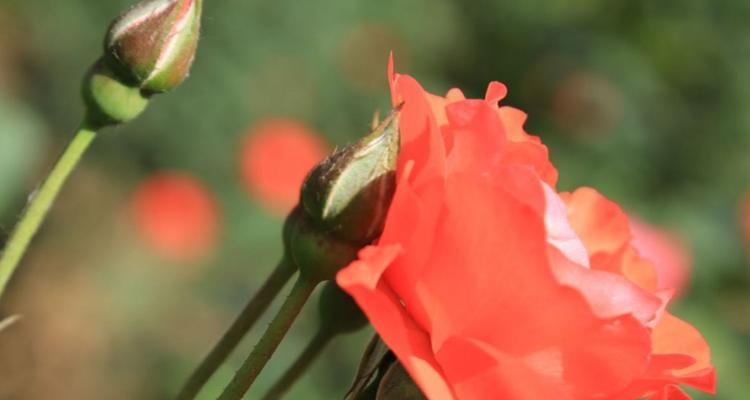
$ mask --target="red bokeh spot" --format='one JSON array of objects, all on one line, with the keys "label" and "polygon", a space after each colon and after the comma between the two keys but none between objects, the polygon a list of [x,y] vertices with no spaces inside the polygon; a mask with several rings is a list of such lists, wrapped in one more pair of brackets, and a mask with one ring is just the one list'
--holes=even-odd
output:
[{"label": "red bokeh spot", "polygon": [[293,120],[280,118],[262,121],[252,127],[243,141],[241,149],[241,172],[246,188],[274,213],[284,214],[291,210],[298,201],[300,187],[310,169],[327,155],[329,149],[318,134],[300,123]]},{"label": "red bokeh spot", "polygon": [[748,256],[750,259],[750,190],[748,190],[743,197],[740,207],[740,222],[742,233],[744,237],[745,244],[748,252]]},{"label": "red bokeh spot", "polygon": [[174,261],[194,261],[207,255],[215,246],[218,230],[218,207],[211,193],[196,179],[180,172],[160,172],[145,179],[138,187],[133,195],[131,207],[136,226],[149,245],[167,259]]}]

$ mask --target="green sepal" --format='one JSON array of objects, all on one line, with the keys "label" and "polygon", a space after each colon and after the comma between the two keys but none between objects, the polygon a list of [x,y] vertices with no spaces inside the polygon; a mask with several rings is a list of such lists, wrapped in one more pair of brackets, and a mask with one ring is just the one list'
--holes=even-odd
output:
[{"label": "green sepal", "polygon": [[396,164],[399,151],[399,111],[395,110],[365,138],[336,152],[314,168],[305,180],[301,195],[301,204],[317,225],[337,236],[359,246],[368,244],[381,235],[383,226],[396,186]]},{"label": "green sepal", "polygon": [[345,292],[334,282],[329,282],[324,287],[321,293],[319,303],[319,313],[321,321],[321,330],[333,335],[354,332],[364,327],[368,324],[368,320],[355,302],[353,298]]},{"label": "green sepal", "polygon": [[125,84],[100,60],[94,64],[85,77],[82,86],[82,96],[86,106],[87,122],[91,128],[96,129],[107,126],[119,124],[133,120],[143,112],[149,103],[149,99],[142,94],[141,90],[137,87]]}]

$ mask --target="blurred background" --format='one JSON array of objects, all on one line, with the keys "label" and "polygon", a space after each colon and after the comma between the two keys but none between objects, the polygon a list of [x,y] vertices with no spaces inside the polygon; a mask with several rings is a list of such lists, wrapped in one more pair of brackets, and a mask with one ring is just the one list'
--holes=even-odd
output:
[{"label": "blurred background", "polygon": [[[750,181],[750,3],[744,0],[616,1],[575,0],[483,1],[437,0],[325,0],[313,1],[208,0],[205,5],[204,34],[191,78],[175,92],[156,98],[143,116],[127,126],[103,131],[63,192],[3,299],[0,316],[23,314],[20,322],[0,332],[0,399],[168,399],[279,260],[282,217],[295,200],[296,186],[307,168],[330,150],[366,134],[374,110],[386,111],[389,103],[385,73],[388,51],[394,50],[398,71],[415,75],[431,92],[442,93],[455,85],[474,97],[482,96],[489,80],[506,82],[511,92],[504,102],[529,112],[527,130],[543,137],[561,174],[561,190],[592,185],[639,217],[639,226],[664,246],[652,250],[673,264],[659,274],[683,286],[674,312],[699,327],[711,345],[719,378],[718,400],[744,399],[750,391],[750,266],[750,198],[742,202]],[[133,0],[1,0],[0,5],[0,244],[9,233],[31,190],[48,169],[80,121],[82,109],[78,93],[81,75],[99,55],[107,23]],[[340,398],[350,383],[370,330],[336,340],[288,398],[309,400]],[[249,397],[262,394],[306,344],[318,321],[311,302]],[[210,383],[202,398],[214,399],[256,340],[255,331]]]}]

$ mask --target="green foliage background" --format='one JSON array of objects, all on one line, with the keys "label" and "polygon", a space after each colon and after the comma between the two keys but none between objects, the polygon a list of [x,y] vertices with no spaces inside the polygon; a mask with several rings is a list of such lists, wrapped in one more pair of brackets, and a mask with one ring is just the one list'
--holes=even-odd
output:
[{"label": "green foliage background", "polygon": [[[23,322],[0,334],[0,399],[167,399],[262,280],[280,255],[280,218],[268,212],[241,187],[237,167],[238,144],[248,127],[265,116],[288,116],[308,123],[335,145],[346,144],[365,133],[373,111],[388,107],[385,69],[388,50],[395,50],[397,70],[414,75],[430,90],[439,94],[456,85],[472,96],[482,96],[489,80],[500,80],[510,87],[506,102],[529,112],[528,130],[543,137],[561,174],[561,189],[592,185],[641,217],[679,233],[692,247],[694,264],[690,288],[676,306],[676,313],[698,326],[712,346],[719,377],[719,400],[744,399],[750,391],[750,301],[746,253],[738,228],[737,204],[750,183],[750,2],[742,0],[620,1],[568,0],[491,1],[431,0],[326,0],[312,1],[206,0],[204,34],[191,78],[175,92],[157,98],[143,116],[128,126],[103,132],[59,201],[16,278],[3,314],[22,313]],[[78,91],[81,76],[98,55],[107,22],[132,2],[128,0],[1,0],[0,5],[0,235],[7,235],[31,190],[69,138],[82,114]],[[161,169],[184,170],[202,179],[218,197],[223,212],[220,248],[212,258],[198,265],[170,264],[148,251],[134,234],[126,210],[130,193],[141,178]],[[338,340],[288,398],[329,399],[343,395],[370,331]],[[307,341],[316,324],[312,305],[262,376],[255,397],[279,375]],[[213,399],[256,339],[252,334],[231,362],[212,382],[204,396]]]}]

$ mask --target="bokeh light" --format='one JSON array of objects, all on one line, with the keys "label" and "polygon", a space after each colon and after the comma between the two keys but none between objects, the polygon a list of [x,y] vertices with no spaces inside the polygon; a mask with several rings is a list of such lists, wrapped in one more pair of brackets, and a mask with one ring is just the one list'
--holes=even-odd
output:
[{"label": "bokeh light", "polygon": [[742,198],[739,207],[740,209],[739,214],[741,233],[743,235],[744,245],[745,243],[748,259],[749,264],[750,262],[750,190],[748,190]]},{"label": "bokeh light", "polygon": [[165,258],[175,261],[196,261],[206,256],[215,248],[219,226],[219,212],[217,204],[212,195],[200,181],[184,173],[171,172],[160,172],[146,178],[136,189],[132,198],[131,209],[135,224],[147,244]]},{"label": "bokeh light", "polygon": [[303,124],[294,120],[283,118],[274,118],[259,122],[249,129],[241,145],[240,164],[243,181],[249,192],[271,211],[280,215],[286,214],[297,203],[300,187],[309,170],[327,155],[328,148],[318,134]]}]

